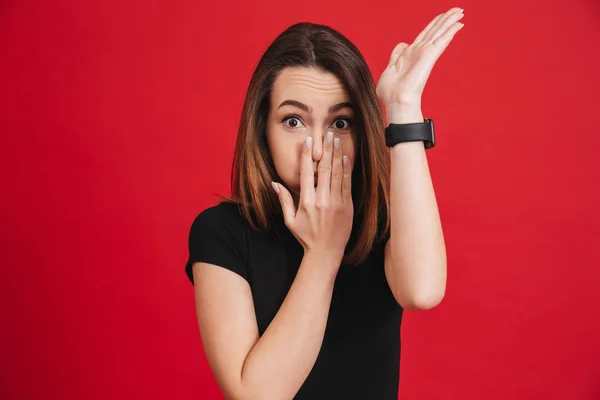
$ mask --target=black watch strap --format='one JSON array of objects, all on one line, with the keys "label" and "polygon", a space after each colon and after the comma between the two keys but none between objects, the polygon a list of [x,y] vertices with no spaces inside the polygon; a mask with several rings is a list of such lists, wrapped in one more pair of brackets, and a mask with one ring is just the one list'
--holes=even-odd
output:
[{"label": "black watch strap", "polygon": [[386,127],[385,132],[386,146],[392,147],[399,143],[413,141],[423,141],[426,150],[435,146],[435,138],[433,120],[425,117],[424,122],[419,123],[397,124],[390,124]]}]

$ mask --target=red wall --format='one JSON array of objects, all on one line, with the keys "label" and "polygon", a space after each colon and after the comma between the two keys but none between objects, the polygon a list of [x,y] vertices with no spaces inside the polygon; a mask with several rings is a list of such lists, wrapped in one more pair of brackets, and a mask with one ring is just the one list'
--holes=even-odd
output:
[{"label": "red wall", "polygon": [[307,20],[332,25],[358,44],[377,78],[397,41],[411,41],[433,16],[453,6],[465,7],[465,26],[436,65],[424,94],[423,113],[436,121],[438,146],[428,154],[447,240],[449,279],[445,302],[429,312],[406,314],[403,329],[401,399],[600,399],[600,160],[600,4],[597,0],[446,3],[442,1],[409,4],[391,0],[365,4],[316,0],[256,2],[48,1],[7,1],[0,6],[0,151],[3,217],[0,289],[0,397],[8,399],[220,399],[205,359],[196,326],[193,289],[184,274],[189,226],[197,213],[214,202],[213,192],[227,193],[235,134],[245,90],[260,55],[280,31],[296,21]]}]

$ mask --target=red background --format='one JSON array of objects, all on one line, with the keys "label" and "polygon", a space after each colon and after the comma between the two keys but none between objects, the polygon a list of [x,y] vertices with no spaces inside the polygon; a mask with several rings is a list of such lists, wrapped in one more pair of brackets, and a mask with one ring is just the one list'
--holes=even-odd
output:
[{"label": "red background", "polygon": [[434,16],[453,6],[465,7],[465,25],[435,67],[423,95],[423,113],[435,120],[438,146],[428,154],[447,241],[449,278],[446,298],[440,306],[428,312],[405,314],[400,399],[600,399],[600,212],[600,162],[597,154],[600,143],[600,4],[597,0],[484,2],[466,0],[461,3],[379,1],[366,4],[314,0],[254,2],[142,1],[3,1],[0,6],[0,104],[2,208],[3,212],[0,293],[0,397],[8,399],[217,399],[221,397],[205,360],[197,328],[192,287],[184,274],[189,226],[197,213],[214,202],[213,191],[226,195],[236,129],[247,84],[261,54],[280,31],[301,19],[327,24],[343,32],[361,49],[377,79],[397,41],[411,41]]}]

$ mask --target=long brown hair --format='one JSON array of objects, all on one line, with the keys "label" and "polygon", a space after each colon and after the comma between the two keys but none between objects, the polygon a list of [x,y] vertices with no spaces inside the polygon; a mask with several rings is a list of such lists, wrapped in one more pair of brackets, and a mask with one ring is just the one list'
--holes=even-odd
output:
[{"label": "long brown hair", "polygon": [[[231,196],[228,200],[239,204],[244,215],[254,230],[269,229],[273,218],[282,212],[280,204],[270,182],[279,178],[267,146],[266,137],[266,128],[273,84],[279,73],[284,67],[313,67],[336,75],[343,83],[355,107],[354,123],[357,142],[357,154],[352,176],[352,195],[355,212],[353,230],[358,229],[359,235],[355,236],[354,245],[344,257],[343,264],[357,264],[367,257],[375,240],[383,237],[389,228],[389,208],[390,166],[389,151],[385,145],[383,113],[376,94],[376,88],[367,64],[358,49],[344,36],[328,26],[304,22],[292,25],[280,34],[268,48],[260,60],[251,79],[243,107],[237,138],[231,173]],[[386,216],[384,227],[380,226],[381,216]]]}]

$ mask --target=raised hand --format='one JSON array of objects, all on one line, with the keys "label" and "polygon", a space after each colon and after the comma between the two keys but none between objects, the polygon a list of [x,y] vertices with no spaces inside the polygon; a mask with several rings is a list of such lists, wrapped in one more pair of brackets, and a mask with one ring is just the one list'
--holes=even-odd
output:
[{"label": "raised hand", "polygon": [[312,137],[307,137],[302,150],[300,180],[300,194],[297,210],[290,192],[283,185],[273,182],[273,186],[278,195],[282,208],[286,225],[298,240],[304,248],[306,255],[333,260],[338,267],[343,257],[345,248],[350,236],[354,212],[351,193],[351,168],[347,156],[343,156],[343,151],[340,138],[333,138],[333,132],[328,132],[324,141],[322,158],[318,165],[318,174],[317,183],[315,189],[315,172],[313,167],[312,146]]},{"label": "raised hand", "polygon": [[376,91],[378,96],[384,104],[388,113],[396,106],[402,107],[408,105],[420,106],[422,93],[426,82],[435,63],[458,31],[465,25],[458,21],[463,17],[463,10],[459,8],[453,8],[434,18],[416,38],[412,44],[402,42],[396,45],[392,52],[389,63],[379,79]]}]

